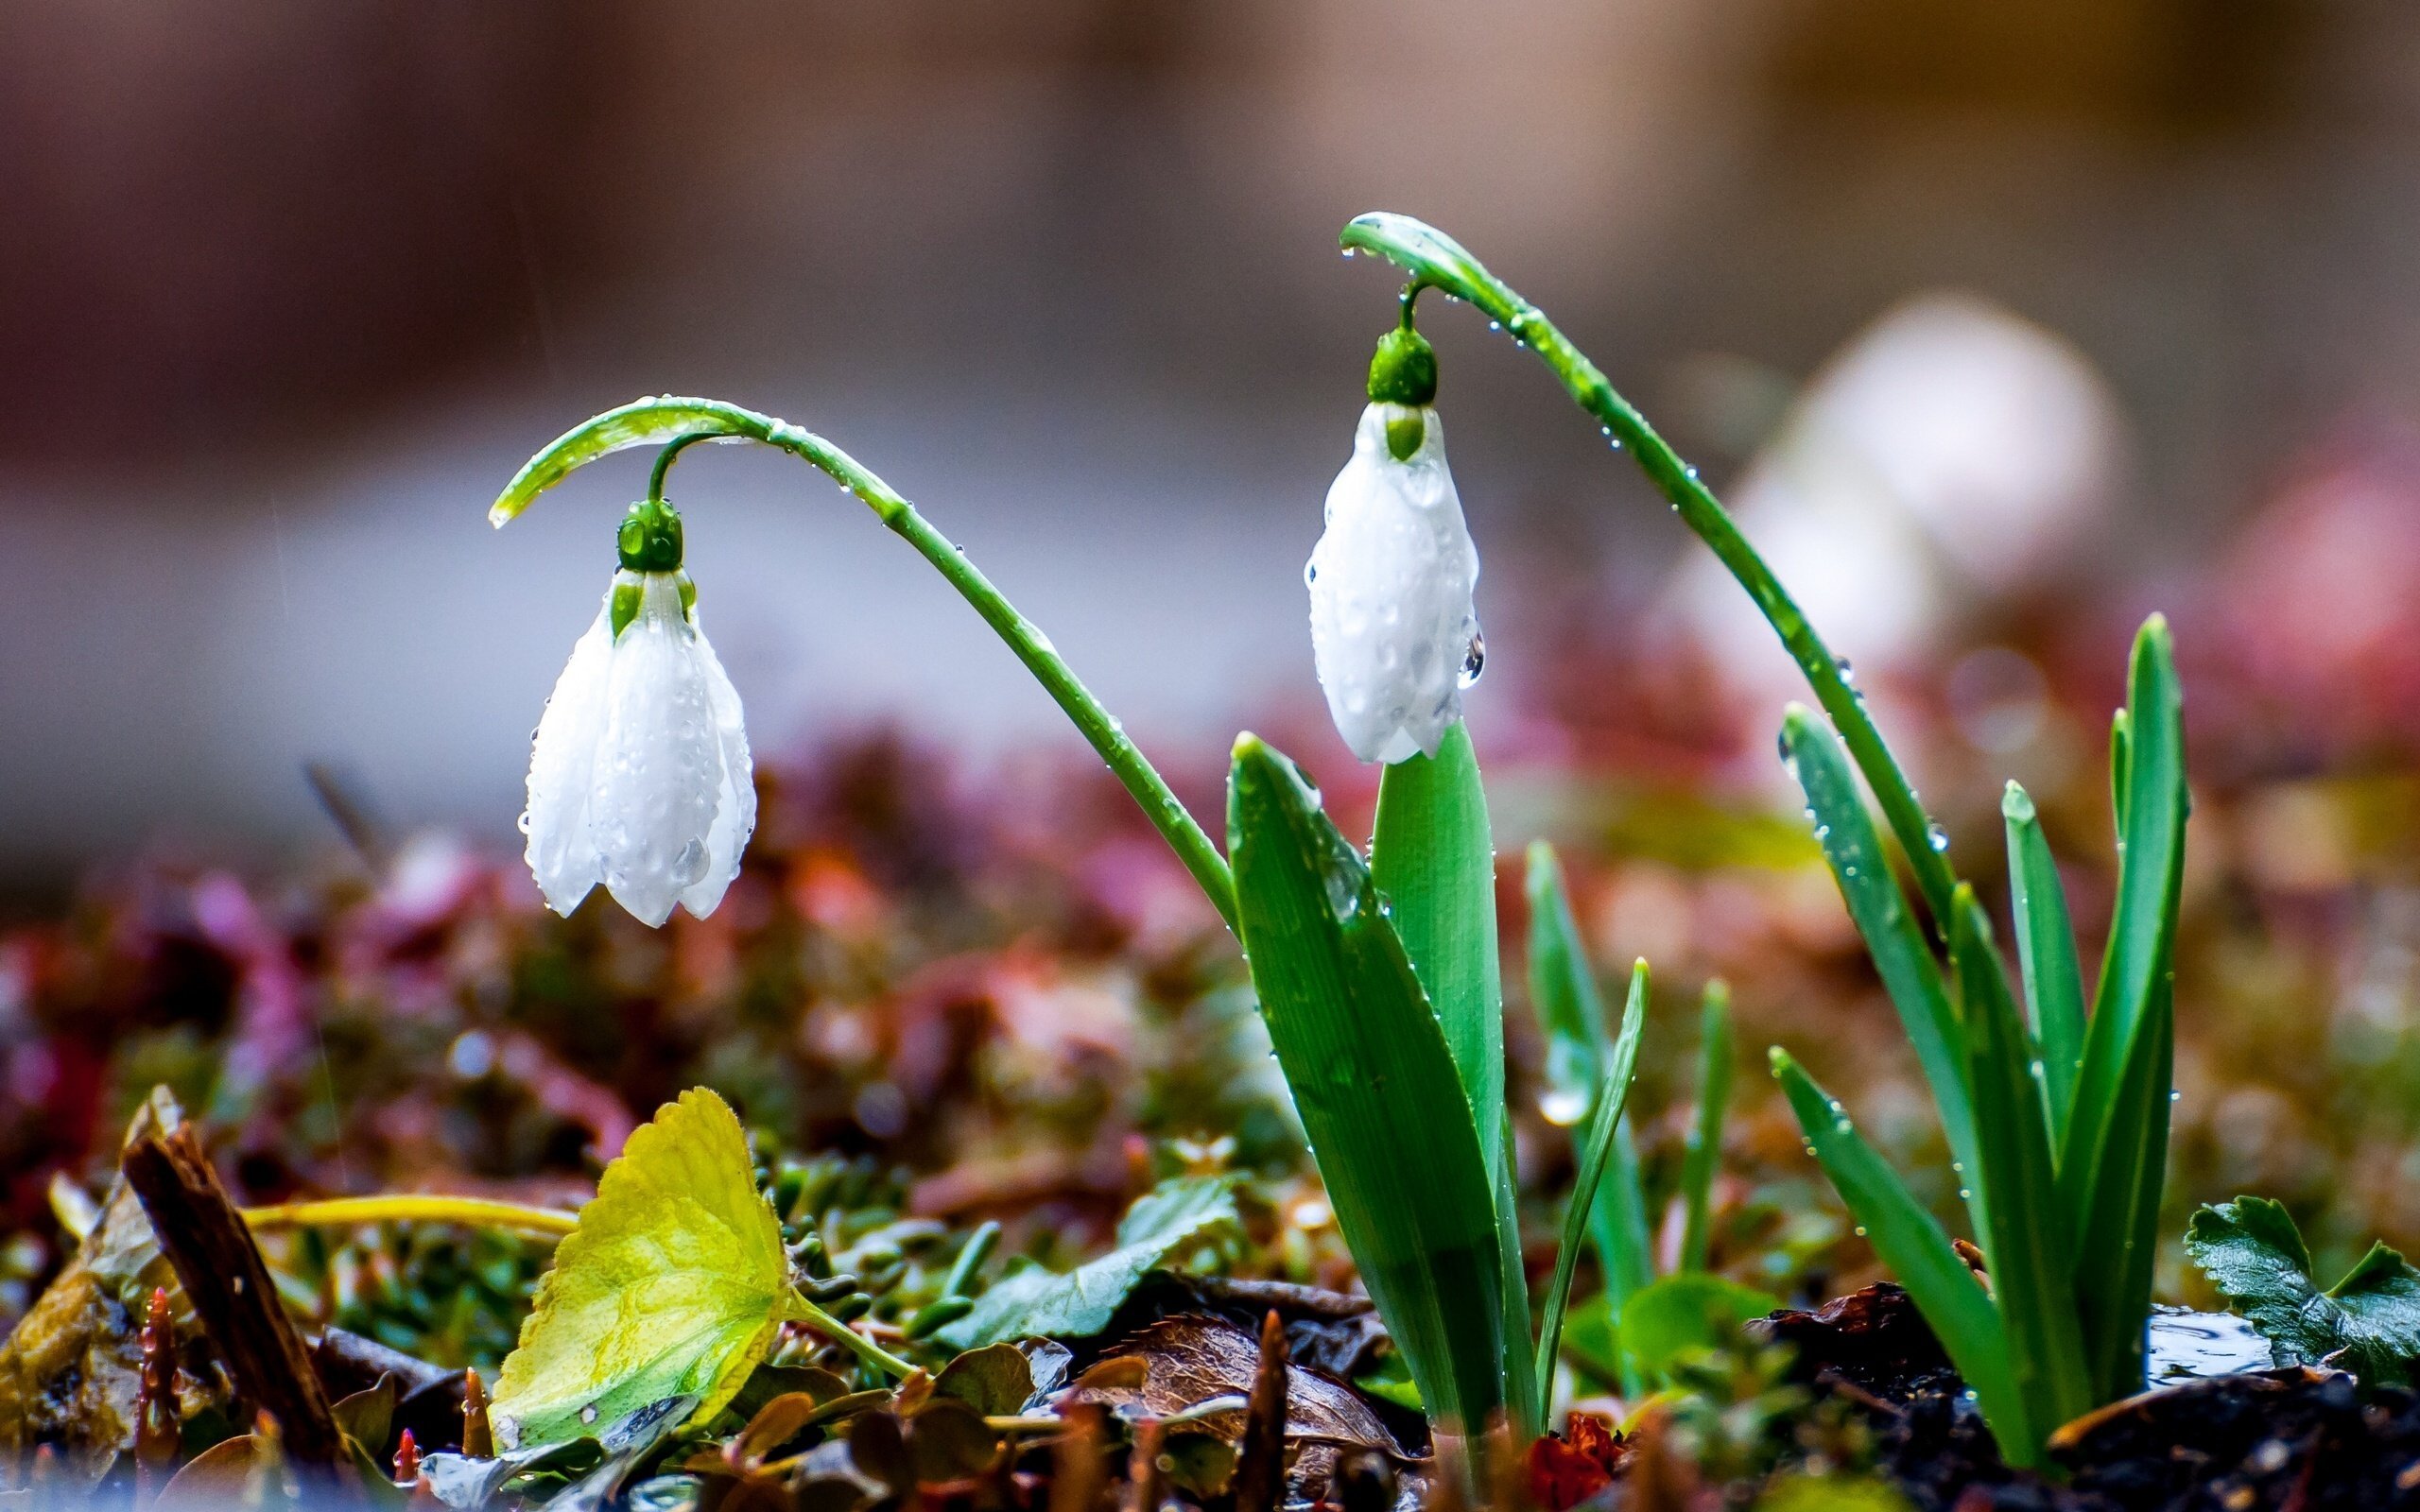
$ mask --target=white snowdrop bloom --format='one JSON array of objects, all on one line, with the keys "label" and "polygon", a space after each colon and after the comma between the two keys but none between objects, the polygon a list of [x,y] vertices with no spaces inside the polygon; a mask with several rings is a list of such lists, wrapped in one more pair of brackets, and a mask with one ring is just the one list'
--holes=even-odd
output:
[{"label": "white snowdrop bloom", "polygon": [[735,875],[756,818],[752,769],[738,696],[697,621],[693,591],[680,571],[679,524],[667,506],[652,506],[662,516],[632,514],[646,527],[635,537],[625,522],[623,561],[595,623],[577,644],[535,732],[523,827],[527,836],[527,859],[550,908],[566,916],[600,882],[630,913],[652,927],[664,923],[677,902],[700,919],[713,911]]},{"label": "white snowdrop bloom", "polygon": [[1479,562],[1445,457],[1441,421],[1429,406],[1374,402],[1365,408],[1356,434],[1354,454],[1327,492],[1324,531],[1305,568],[1317,673],[1338,731],[1361,761],[1392,763],[1435,751],[1444,732],[1461,716],[1461,690],[1477,679],[1483,661],[1483,645],[1473,604]]}]

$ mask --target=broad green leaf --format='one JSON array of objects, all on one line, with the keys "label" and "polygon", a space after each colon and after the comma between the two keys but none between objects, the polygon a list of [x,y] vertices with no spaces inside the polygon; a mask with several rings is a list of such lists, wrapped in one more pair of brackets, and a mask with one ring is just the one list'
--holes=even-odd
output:
[{"label": "broad green leaf", "polygon": [[[1546,1091],[1543,1108],[1550,1122],[1573,1127],[1576,1151],[1584,1152],[1584,1127],[1592,1112],[1611,1043],[1605,1011],[1570,904],[1558,858],[1550,845],[1539,840],[1529,848],[1526,885],[1530,914],[1528,968],[1530,997],[1546,1044]],[[1645,1197],[1628,1114],[1616,1126],[1606,1171],[1589,1209],[1589,1230],[1614,1310],[1654,1278]]]},{"label": "broad green leaf", "polygon": [[2101,1395],[2112,1398],[2138,1390],[2169,1122],[2169,1081],[2173,1041],[2170,971],[2187,811],[2181,700],[2167,625],[2154,615],[2135,639],[2122,737],[2114,742],[2113,765],[2122,794],[2118,893],[2058,1168],[2063,1228],[2075,1235],[2080,1312]]},{"label": "broad green leaf", "polygon": [[1230,782],[1230,840],[1243,941],[1262,1010],[1341,1230],[1367,1287],[1435,1418],[1475,1430],[1506,1406],[1503,1278],[1495,1197],[1469,1105],[1443,1033],[1358,853],[1322,811],[1317,792],[1284,757],[1247,733],[1236,741]]},{"label": "broad green leaf", "polygon": [[607,1166],[573,1233],[562,1241],[499,1379],[491,1408],[499,1441],[527,1447],[577,1438],[661,1400],[689,1393],[699,1398],[694,1418],[708,1418],[731,1398],[774,1341],[791,1291],[778,1222],[757,1189],[745,1138],[732,1108],[714,1091],[700,1087],[684,1093],[631,1134],[620,1155]]},{"label": "broad green leaf", "polygon": [[2378,1243],[2334,1286],[2321,1292],[2311,1274],[2311,1259],[2292,1219],[2280,1203],[2254,1196],[2239,1196],[2235,1202],[2199,1209],[2190,1221],[2185,1242],[2188,1255],[2243,1312],[2270,1343],[2276,1366],[2313,1365],[2335,1356],[2371,1384],[2404,1384],[2420,1351],[2420,1273],[2394,1249]]},{"label": "broad green leaf", "polygon": [[1147,1272],[1161,1264],[1173,1251],[1216,1228],[1232,1227],[1238,1221],[1233,1194],[1236,1177],[1219,1176],[1170,1178],[1135,1202],[1120,1223],[1113,1250],[1064,1274],[1035,1267],[1007,1275],[984,1291],[969,1314],[941,1331],[938,1336],[952,1349],[968,1349],[993,1343],[1032,1336],[1087,1337],[1099,1332]]},{"label": "broad green leaf", "polygon": [[1873,1247],[1908,1293],[1977,1398],[2011,1464],[2030,1464],[2039,1446],[2032,1430],[2013,1434],[2004,1424],[2027,1424],[2024,1400],[2014,1387],[1996,1306],[1931,1216],[1856,1129],[1841,1105],[1822,1090],[1784,1051],[1771,1051],[1772,1065],[1813,1153]]},{"label": "broad green leaf", "polygon": [[1417,755],[1386,767],[1381,779],[1369,868],[1391,921],[1439,1022],[1470,1106],[1495,1199],[1505,1278],[1499,1292],[1507,1310],[1499,1332],[1512,1355],[1504,1366],[1515,1427],[1534,1435],[1538,1427],[1534,1387],[1527,1375],[1530,1325],[1526,1280],[1519,1265],[1515,1177],[1506,1129],[1502,1001],[1495,890],[1495,855],[1484,790],[1465,724],[1458,722],[1444,732],[1435,756]]},{"label": "broad green leaf", "polygon": [[1707,984],[1702,1003],[1698,1107],[1685,1155],[1682,1179],[1685,1223],[1679,1267],[1685,1271],[1704,1270],[1710,1251],[1711,1192],[1720,1163],[1734,1051],[1727,986],[1718,979]]},{"label": "broad green leaf", "polygon": [[1554,1270],[1545,1306],[1533,1378],[1542,1383],[1551,1381],[1569,1289],[1587,1222],[1587,1209],[1598,1194],[1634,1079],[1649,998],[1650,972],[1643,958],[1634,964],[1620,1035],[1609,1060],[1576,1177],[1574,1193],[1566,1211]]},{"label": "broad green leaf", "polygon": [[1623,1307],[1618,1323],[1618,1341],[1636,1367],[1651,1379],[1667,1379],[1674,1366],[1691,1353],[1719,1349],[1737,1341],[1743,1325],[1782,1306],[1779,1297],[1705,1272],[1674,1274],[1642,1290]]},{"label": "broad green leaf", "polygon": [[[1812,712],[1793,704],[1785,714],[1781,743],[1787,765],[1806,795],[1824,854],[1931,1088],[1954,1162],[1966,1171],[1974,1170],[1977,1159],[1973,1117],[1962,1032],[1935,958],[1907,902],[1852,777],[1840,742]],[[1987,1228],[1986,1217],[1973,1198],[1968,1207],[1977,1232]]]},{"label": "broad green leaf", "polygon": [[[2041,1436],[2094,1406],[2094,1384],[2086,1364],[2075,1297],[2070,1241],[2047,1221],[2057,1211],[2052,1155],[2037,1069],[1985,919],[1969,885],[1961,883],[1953,900],[1952,954],[1964,1017],[1975,1098],[1979,1161],[1967,1179],[1987,1189],[1991,1227],[1983,1234],[2014,1383],[2027,1402],[2031,1430]],[[2011,1425],[1994,1424],[2004,1441],[2018,1431]]]},{"label": "broad green leaf", "polygon": [[1505,1065],[1492,836],[1483,788],[1465,724],[1458,722],[1444,732],[1435,756],[1417,755],[1387,766],[1381,778],[1369,868],[1391,921],[1442,1028],[1472,1108],[1474,1125],[1494,1176],[1504,1112]]},{"label": "broad green leaf", "polygon": [[2032,1030],[2044,1067],[2043,1091],[2053,1142],[2064,1139],[2068,1125],[2085,1032],[2082,983],[2069,915],[2056,864],[2041,829],[2033,801],[2018,783],[2009,782],[2002,802],[2016,937]]}]

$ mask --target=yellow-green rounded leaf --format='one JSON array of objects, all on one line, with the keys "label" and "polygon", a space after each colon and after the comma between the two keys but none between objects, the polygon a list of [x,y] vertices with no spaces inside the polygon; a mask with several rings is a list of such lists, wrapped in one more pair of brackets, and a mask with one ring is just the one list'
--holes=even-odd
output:
[{"label": "yellow-green rounded leaf", "polygon": [[561,1246],[503,1370],[490,1409],[499,1438],[512,1447],[576,1438],[666,1398],[694,1393],[700,1398],[693,1418],[702,1421],[728,1402],[774,1341],[788,1291],[787,1269],[777,1219],[757,1190],[744,1135],[734,1111],[717,1094],[701,1087],[684,1093],[632,1134]]}]

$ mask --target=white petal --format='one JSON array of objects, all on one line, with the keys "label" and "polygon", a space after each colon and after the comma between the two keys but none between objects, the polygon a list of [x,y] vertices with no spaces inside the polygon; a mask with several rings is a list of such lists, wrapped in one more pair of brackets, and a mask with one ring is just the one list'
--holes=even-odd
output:
[{"label": "white petal", "polygon": [[590,809],[590,832],[602,861],[602,880],[618,902],[642,921],[656,927],[668,917],[680,894],[706,875],[709,840],[721,778],[720,747],[695,633],[683,616],[677,586],[669,574],[646,574],[639,611],[613,646],[605,727],[598,745]]},{"label": "white petal", "polygon": [[696,653],[706,676],[710,708],[718,738],[721,776],[717,810],[708,839],[708,862],[705,875],[681,894],[681,902],[694,917],[704,918],[714,910],[739,870],[741,857],[756,821],[756,797],[752,782],[752,765],[739,697],[692,611]]},{"label": "white petal", "polygon": [[1366,407],[1356,435],[1355,453],[1327,493],[1326,527],[1306,569],[1317,670],[1338,731],[1362,761],[1392,763],[1436,749],[1444,730],[1461,716],[1461,688],[1478,625],[1472,599],[1479,565],[1444,455],[1441,422],[1433,409],[1426,410],[1423,444],[1408,461],[1396,461],[1386,447],[1386,405]]},{"label": "white petal", "polygon": [[596,750],[606,720],[606,690],[612,649],[610,594],[596,622],[579,641],[547,702],[534,737],[522,826],[527,836],[526,858],[550,908],[568,917],[600,878],[599,859],[589,833],[588,812]]}]

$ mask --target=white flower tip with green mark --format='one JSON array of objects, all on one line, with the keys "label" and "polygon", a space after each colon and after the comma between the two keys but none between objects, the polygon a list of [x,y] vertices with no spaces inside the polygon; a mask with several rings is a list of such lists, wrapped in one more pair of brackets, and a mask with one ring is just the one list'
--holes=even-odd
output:
[{"label": "white flower tip with green mark", "polygon": [[[1461,715],[1461,691],[1477,678],[1484,655],[1473,598],[1479,565],[1444,454],[1441,423],[1434,409],[1373,403],[1363,410],[1353,455],[1331,487],[1325,506],[1326,527],[1305,569],[1317,671],[1337,730],[1359,760],[1391,764],[1435,751],[1443,735]],[[1389,427],[1415,417],[1422,425],[1417,445],[1400,461],[1390,448]]]},{"label": "white flower tip with green mark", "polygon": [[636,610],[617,637],[612,590],[592,627],[578,642],[535,732],[524,819],[528,865],[550,907],[567,917],[600,882],[629,912],[651,927],[663,924],[677,902],[700,919],[713,911],[735,877],[756,818],[752,769],[739,699],[671,573],[625,571],[616,575],[615,589],[636,589]]}]

